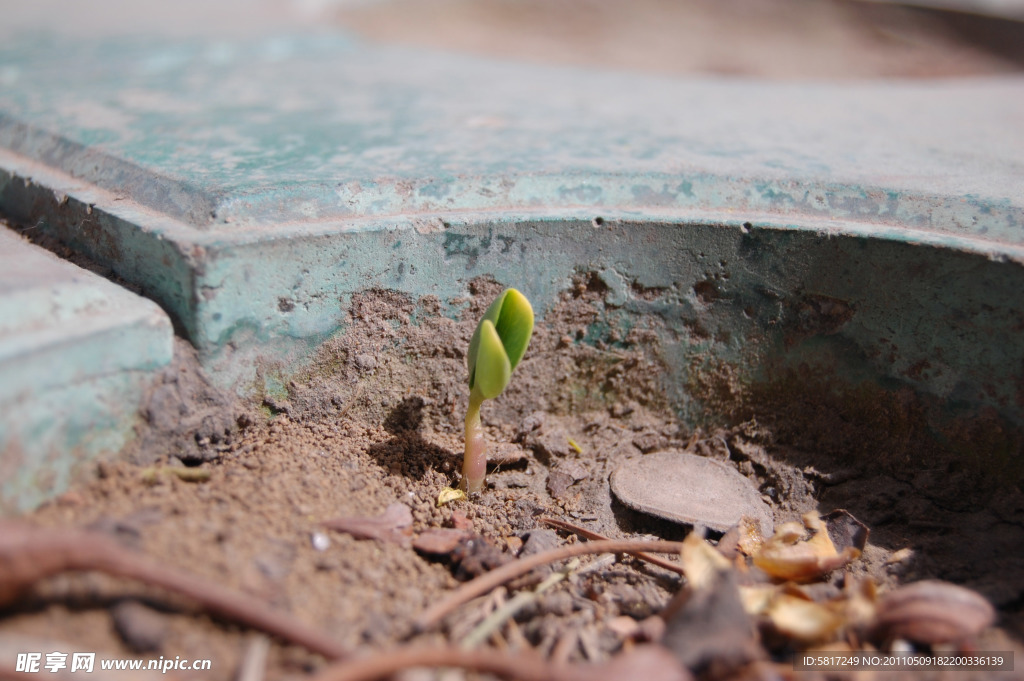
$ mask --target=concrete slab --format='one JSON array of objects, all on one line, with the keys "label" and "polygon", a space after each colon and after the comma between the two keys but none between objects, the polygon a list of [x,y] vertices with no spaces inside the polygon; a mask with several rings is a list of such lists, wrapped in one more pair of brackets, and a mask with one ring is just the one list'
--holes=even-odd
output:
[{"label": "concrete slab", "polygon": [[957,235],[1021,242],[1019,184],[1024,137],[1012,123],[1024,117],[1023,77],[948,82],[778,83],[669,78],[546,68],[365,44],[337,34],[234,41],[46,40],[10,44],[0,55],[5,65],[0,124],[1,146],[176,219],[206,235],[270,237],[296,231],[297,226],[373,217],[461,211],[510,211],[575,207],[680,213],[689,210],[790,213],[833,219],[876,220]]},{"label": "concrete slab", "polygon": [[36,37],[4,47],[0,109],[0,211],[105,263],[163,306],[195,345],[217,380],[242,392],[272,390],[309,349],[344,327],[348,302],[354,292],[377,286],[448,301],[464,293],[471,278],[486,274],[523,290],[542,313],[579,270],[596,272],[610,289],[609,308],[623,313],[601,323],[628,325],[652,314],[663,320],[674,389],[686,413],[689,389],[712,356],[752,380],[772,361],[824,363],[832,371],[896,381],[950,402],[989,405],[1022,421],[1017,393],[1024,362],[1019,292],[1024,286],[1024,129],[1024,78],[787,84],[554,69],[365,44],[342,35],[319,34],[233,40],[84,39]]},{"label": "concrete slab", "polygon": [[67,487],[77,467],[100,455],[118,452],[131,435],[142,391],[155,374],[171,361],[172,331],[169,318],[155,304],[59,258],[0,226],[0,414],[0,513],[27,509]]}]

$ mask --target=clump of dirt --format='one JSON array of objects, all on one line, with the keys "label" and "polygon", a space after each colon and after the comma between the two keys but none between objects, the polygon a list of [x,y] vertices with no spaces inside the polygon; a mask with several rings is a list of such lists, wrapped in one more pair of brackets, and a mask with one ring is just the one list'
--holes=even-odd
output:
[{"label": "clump of dirt", "polygon": [[194,348],[180,338],[176,338],[173,360],[142,399],[140,414],[143,421],[137,429],[137,437],[126,449],[126,457],[137,464],[151,464],[161,460],[174,458],[183,463],[191,465],[214,459],[230,449],[232,440],[238,433],[239,421],[246,423],[248,418],[232,396],[212,385],[200,369]]},{"label": "clump of dirt", "polygon": [[[386,647],[411,638],[425,643],[461,639],[496,602],[471,603],[452,615],[443,631],[414,634],[412,620],[458,584],[452,562],[413,551],[406,542],[362,540],[323,527],[332,518],[376,517],[397,502],[411,510],[411,536],[440,527],[468,531],[487,552],[460,566],[472,573],[540,544],[567,541],[539,525],[540,516],[558,517],[610,537],[683,538],[687,528],[628,510],[611,496],[608,481],[611,471],[650,452],[673,448],[721,459],[752,481],[770,504],[778,524],[815,509],[849,508],[876,531],[860,560],[842,575],[868,576],[882,586],[933,575],[972,585],[997,602],[1012,630],[1020,605],[1021,568],[1003,548],[1024,542],[1019,493],[952,507],[930,498],[919,485],[942,472],[920,471],[909,481],[873,469],[869,461],[850,461],[847,468],[817,469],[814,451],[796,450],[756,420],[710,432],[687,432],[668,405],[657,344],[658,318],[636,319],[625,335],[605,323],[604,288],[597,276],[582,275],[548,312],[505,394],[485,404],[481,415],[495,465],[488,477],[489,488],[478,500],[437,506],[438,492],[457,482],[462,450],[462,421],[468,397],[464,354],[476,322],[503,286],[488,278],[473,280],[465,298],[448,301],[428,297],[415,301],[392,291],[368,291],[352,297],[346,330],[324,344],[306,369],[292,376],[283,392],[261,396],[241,417],[182,363],[144,407],[152,426],[185,409],[188,449],[163,448],[159,460],[197,465],[210,476],[157,475],[130,460],[100,465],[95,477],[30,515],[33,522],[48,526],[85,526],[106,532],[149,555],[282,608],[353,647]],[[134,629],[145,628],[145,654],[213,660],[211,679],[234,678],[247,640],[245,633],[195,614],[188,603],[92,574],[49,579],[0,620],[0,632],[32,636],[57,649],[67,644],[126,657],[142,653]],[[566,581],[519,614],[502,636],[568,660],[604,660],[624,646],[623,617],[639,620],[661,611],[681,585],[676,573],[622,557],[584,560],[585,574]],[[304,673],[321,664],[316,656],[275,644],[267,665],[270,679]],[[155,429],[141,434],[140,443],[183,442]],[[144,603],[147,612],[119,606],[132,599]]]}]

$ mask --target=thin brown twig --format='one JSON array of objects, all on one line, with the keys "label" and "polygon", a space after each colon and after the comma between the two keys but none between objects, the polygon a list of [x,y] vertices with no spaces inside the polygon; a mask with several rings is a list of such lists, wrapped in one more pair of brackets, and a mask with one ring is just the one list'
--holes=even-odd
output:
[{"label": "thin brown twig", "polygon": [[579,681],[579,676],[573,673],[560,674],[564,669],[549,664],[534,653],[519,651],[514,654],[487,648],[468,650],[451,647],[409,647],[329,666],[309,681],[370,681],[389,677],[402,670],[417,667],[455,667],[467,670],[493,674],[518,681]]},{"label": "thin brown twig", "polygon": [[525,557],[488,572],[456,589],[443,599],[423,612],[413,623],[414,631],[420,632],[430,629],[454,609],[478,596],[485,594],[494,588],[525,574],[542,565],[583,555],[601,553],[626,553],[638,551],[646,551],[670,553],[679,553],[683,547],[681,542],[641,540],[603,540],[566,546]]},{"label": "thin brown twig", "polygon": [[84,530],[35,527],[24,522],[0,520],[0,607],[12,603],[33,585],[46,578],[68,571],[99,571],[112,576],[132,579],[182,595],[194,601],[211,614],[260,630],[333,660],[345,659],[349,653],[337,641],[288,614],[270,607],[247,595],[232,591],[221,585],[206,581],[197,575],[164,566],[147,557],[131,552],[104,535]]},{"label": "thin brown twig", "polygon": [[246,645],[236,676],[236,681],[264,681],[266,674],[267,658],[270,645],[269,639],[260,633],[251,637]]},{"label": "thin brown twig", "polygon": [[[582,527],[567,522],[562,520],[545,516],[540,518],[539,521],[561,530],[576,534],[590,540],[610,540],[605,536]],[[684,573],[681,565],[644,552],[626,552],[630,555],[638,558],[681,575],[685,574]]]},{"label": "thin brown twig", "polygon": [[388,677],[402,670],[417,667],[448,667],[492,674],[516,681],[610,681],[625,678],[643,678],[647,681],[690,681],[691,677],[668,651],[657,646],[638,646],[631,652],[617,657],[606,664],[551,664],[532,651],[505,652],[487,648],[468,650],[451,647],[411,647],[378,653],[328,666],[309,681],[373,681]]},{"label": "thin brown twig", "polygon": [[566,664],[571,654],[579,645],[579,638],[578,633],[574,630],[570,629],[561,633],[554,646],[550,655],[551,661],[556,664]]}]

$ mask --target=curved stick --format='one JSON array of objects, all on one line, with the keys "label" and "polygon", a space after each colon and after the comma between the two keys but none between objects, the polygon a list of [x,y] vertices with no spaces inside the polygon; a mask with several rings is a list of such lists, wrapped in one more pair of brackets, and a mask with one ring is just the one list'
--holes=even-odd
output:
[{"label": "curved stick", "polygon": [[454,667],[472,671],[488,673],[516,681],[618,681],[625,678],[641,678],[645,681],[693,681],[692,677],[669,651],[659,646],[643,645],[615,657],[603,664],[557,664],[548,662],[531,650],[507,652],[486,648],[468,650],[452,647],[429,648],[412,647],[380,652],[364,657],[331,665],[314,676],[310,681],[373,681],[390,677],[397,672],[414,667]]},{"label": "curved stick", "polygon": [[604,540],[571,545],[529,556],[515,561],[493,570],[467,583],[453,591],[446,597],[422,613],[413,623],[414,631],[421,632],[431,628],[456,607],[542,565],[582,555],[601,553],[625,553],[643,551],[666,553],[679,553],[683,546],[681,542],[641,540]]},{"label": "curved stick", "polygon": [[19,521],[0,521],[0,606],[14,601],[38,581],[66,571],[99,571],[112,576],[134,579],[146,584],[159,587],[194,600],[207,611],[223,618],[255,628],[333,660],[344,659],[349,652],[335,640],[289,614],[270,607],[251,597],[205,580],[199,576],[164,566],[145,556],[126,550],[110,538],[95,532],[70,529],[38,528]]},{"label": "curved stick", "polygon": [[[608,540],[608,537],[562,520],[545,516],[538,519],[538,521],[558,529],[576,534],[589,540]],[[630,555],[673,572],[680,575],[685,575],[681,565],[644,552],[629,552]]]}]

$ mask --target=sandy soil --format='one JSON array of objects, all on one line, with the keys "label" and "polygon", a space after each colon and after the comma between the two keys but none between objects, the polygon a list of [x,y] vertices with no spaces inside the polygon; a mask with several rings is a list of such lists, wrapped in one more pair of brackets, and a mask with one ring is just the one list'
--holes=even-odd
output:
[{"label": "sandy soil", "polygon": [[[833,589],[852,576],[869,577],[883,590],[905,580],[939,577],[976,587],[1003,609],[1003,630],[989,633],[1004,649],[1020,637],[1021,562],[1005,549],[1024,542],[1024,506],[1018,489],[989,496],[958,498],[945,487],[881,469],[869,461],[841,466],[827,448],[799,449],[753,421],[711,433],[688,432],[661,398],[662,371],[652,328],[637,327],[625,338],[584,339],[606,311],[599,279],[583,276],[539,327],[507,393],[484,406],[483,417],[493,456],[503,461],[489,475],[490,488],[479,500],[437,506],[438,492],[458,481],[463,410],[467,399],[463,353],[477,320],[501,287],[494,281],[475,280],[464,300],[412,300],[394,292],[370,291],[353,300],[349,331],[325,344],[313,364],[287,384],[287,390],[249,405],[232,404],[206,384],[182,343],[179,361],[143,408],[148,419],[129,461],[101,464],[94,477],[30,516],[39,525],[97,528],[139,551],[270,603],[330,633],[354,649],[382,648],[410,638],[412,619],[464,579],[516,555],[572,541],[539,525],[541,516],[555,517],[613,537],[683,538],[687,528],[630,511],[611,497],[607,478],[615,467],[653,451],[674,448],[718,458],[750,478],[770,504],[778,524],[810,509],[848,508],[874,531],[862,557],[827,581]],[[47,580],[25,601],[0,619],[0,631],[117,654],[212,659],[215,667],[201,678],[234,679],[249,633],[206,616],[181,599],[90,573]],[[604,660],[623,648],[622,615],[638,621],[661,611],[681,584],[676,574],[626,557],[604,562],[554,589],[519,615],[499,636],[550,653],[570,631],[577,638],[559,652],[570,660]],[[419,554],[405,542],[360,540],[320,525],[335,518],[378,515],[396,501],[411,509],[413,535],[431,528],[466,527],[485,540],[461,562]],[[323,664],[316,656],[275,643],[269,656],[269,679],[301,675]],[[488,604],[471,603],[447,619],[443,630],[412,637],[420,641],[459,640],[480,622]],[[191,482],[152,468],[169,464],[204,473]]]},{"label": "sandy soil", "polygon": [[837,0],[634,0],[625,3],[615,0],[391,0],[380,2],[344,4],[332,13],[333,22],[373,40],[540,63],[673,74],[704,74],[713,76],[779,79],[917,78],[956,77],[1018,72],[1024,67],[1024,26],[966,14],[925,10],[891,4]]}]

